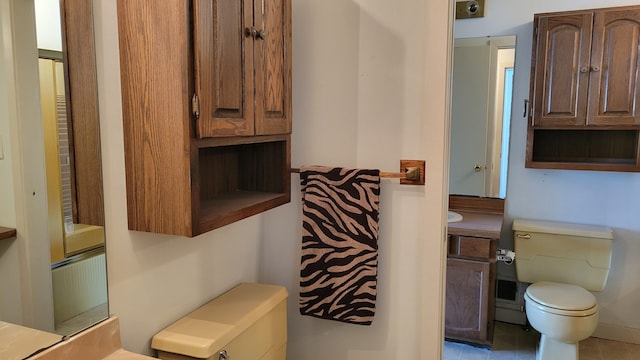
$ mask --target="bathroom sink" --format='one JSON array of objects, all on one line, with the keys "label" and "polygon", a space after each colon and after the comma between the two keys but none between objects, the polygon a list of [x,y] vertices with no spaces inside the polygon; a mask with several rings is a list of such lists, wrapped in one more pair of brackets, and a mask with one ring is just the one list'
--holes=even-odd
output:
[{"label": "bathroom sink", "polygon": [[464,217],[460,214],[449,210],[448,213],[448,222],[457,222],[462,220],[463,218]]}]

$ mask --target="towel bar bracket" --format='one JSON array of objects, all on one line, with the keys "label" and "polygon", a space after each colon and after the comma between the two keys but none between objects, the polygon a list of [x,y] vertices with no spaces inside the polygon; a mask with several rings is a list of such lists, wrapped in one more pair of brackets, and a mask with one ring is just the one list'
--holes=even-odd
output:
[{"label": "towel bar bracket", "polygon": [[[380,177],[385,178],[392,178],[400,180],[400,184],[409,185],[425,185],[425,160],[400,160],[400,172],[380,172]],[[301,169],[297,168],[290,168],[290,173],[299,173]]]},{"label": "towel bar bracket", "polygon": [[425,160],[400,160],[400,172],[405,174],[405,177],[400,179],[400,184],[409,185],[425,185]]}]

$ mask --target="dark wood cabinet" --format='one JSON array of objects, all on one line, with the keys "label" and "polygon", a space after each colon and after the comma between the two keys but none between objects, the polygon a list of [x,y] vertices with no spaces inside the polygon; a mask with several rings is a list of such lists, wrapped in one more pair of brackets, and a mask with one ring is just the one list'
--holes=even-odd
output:
[{"label": "dark wood cabinet", "polygon": [[448,258],[447,263],[446,303],[445,330],[445,336],[449,338],[460,339],[467,341],[487,341],[489,329],[488,323],[489,309],[490,286],[490,263],[486,262],[453,258]]},{"label": "dark wood cabinet", "polygon": [[589,63],[593,14],[589,12],[570,15],[535,15],[534,20],[534,38],[538,39],[533,59],[532,90],[533,96],[531,116],[534,126],[565,126],[586,125],[588,80],[590,71]]},{"label": "dark wood cabinet", "polygon": [[287,134],[291,132],[291,11],[290,0],[248,0],[238,1],[198,0],[194,2],[195,78],[195,102],[199,104],[199,113],[196,120],[198,137],[237,136]]},{"label": "dark wood cabinet", "polygon": [[640,71],[640,58],[637,53],[640,46],[640,6],[623,7],[539,14],[534,15],[534,37],[533,44],[530,101],[532,105],[529,118],[526,167],[620,171],[640,171],[640,157],[638,148],[640,124],[640,87],[638,75]]},{"label": "dark wood cabinet", "polygon": [[445,322],[445,338],[491,346],[492,342],[495,307],[496,255],[497,239],[454,235],[450,235],[449,242],[449,255],[447,261],[447,268]]},{"label": "dark wood cabinet", "polygon": [[462,221],[448,223],[448,238],[447,245],[448,251],[446,281],[445,324],[445,338],[465,342],[492,347],[495,311],[495,291],[497,271],[497,245],[501,233],[505,203],[503,199],[475,197],[471,196],[449,195],[449,208],[462,216]]},{"label": "dark wood cabinet", "polygon": [[118,17],[128,215],[129,229],[133,230],[187,236],[194,236],[275,207],[290,201],[291,62],[291,17],[290,0],[242,2],[171,0],[118,0]]}]

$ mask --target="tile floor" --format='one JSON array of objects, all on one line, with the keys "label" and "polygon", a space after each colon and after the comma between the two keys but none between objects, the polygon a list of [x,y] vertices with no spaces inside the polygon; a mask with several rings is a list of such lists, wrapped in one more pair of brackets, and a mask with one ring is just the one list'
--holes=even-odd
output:
[{"label": "tile floor", "polygon": [[[454,342],[445,341],[444,350],[444,360],[535,360],[535,352],[540,335],[534,330],[527,332],[519,325],[496,322],[493,346],[491,350]],[[635,360],[640,359],[640,345],[632,344],[597,338],[590,338],[580,343],[580,360]]]}]

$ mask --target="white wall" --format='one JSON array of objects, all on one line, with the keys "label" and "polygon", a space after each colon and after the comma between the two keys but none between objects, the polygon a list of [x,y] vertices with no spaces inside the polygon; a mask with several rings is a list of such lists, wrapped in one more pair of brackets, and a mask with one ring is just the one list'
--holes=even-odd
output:
[{"label": "white wall", "polygon": [[118,48],[116,2],[111,0],[95,2],[96,39],[102,150],[104,182],[107,262],[110,313],[119,316],[123,347],[134,352],[151,354],[150,343],[152,336],[177,319],[242,281],[257,281],[260,243],[261,216],[256,216],[191,239],[179,237],[127,231],[126,193]]},{"label": "white wall", "polygon": [[[0,151],[3,155],[0,161],[0,225],[15,228],[16,223],[13,190],[13,174],[11,157],[9,111],[9,79],[12,75],[8,70],[6,55],[9,56],[10,46],[3,36],[0,41]],[[0,289],[20,289],[19,277],[15,276],[19,269],[16,241],[5,240],[0,242]],[[4,292],[0,299],[0,319],[14,323],[22,321],[20,292]],[[0,34],[8,33],[11,27],[10,14],[7,1],[0,1]]]},{"label": "white wall", "polygon": [[56,16],[56,14],[60,14],[60,4],[59,0],[34,0],[37,32],[37,44],[39,49],[45,49],[58,51],[62,51],[62,37],[60,16]]},{"label": "white wall", "polygon": [[[0,225],[7,227],[15,227],[15,214],[13,190],[13,176],[11,156],[9,109],[9,80],[13,75],[9,70],[8,64],[11,59],[11,45],[8,38],[2,37],[0,43],[0,204],[4,204],[0,208]],[[8,2],[3,1],[0,5],[2,8],[0,14],[0,33],[9,33],[11,30],[11,23]]]},{"label": "white wall", "polygon": [[44,147],[40,109],[33,103],[40,104],[37,90],[39,86],[34,11],[33,3],[29,1],[0,0],[0,35],[2,83],[0,93],[4,93],[6,105],[0,113],[2,126],[9,125],[9,143],[11,158],[11,180],[2,180],[6,183],[12,182],[12,194],[4,197],[10,202],[1,205],[11,208],[1,213],[8,223],[13,220],[18,236],[0,248],[0,268],[3,272],[0,280],[3,291],[10,289],[0,305],[0,315],[24,325],[48,331],[53,331],[53,305],[51,299],[50,257],[47,228],[41,225],[47,220],[46,199],[46,190],[44,160]]},{"label": "white wall", "polygon": [[327,1],[293,0],[294,128],[292,144],[293,165],[316,164],[344,166],[377,167],[389,171],[397,171],[400,159],[425,159],[427,163],[427,187],[403,187],[388,179],[382,184],[381,219],[379,309],[373,327],[357,327],[297,316],[297,265],[299,261],[300,215],[298,176],[293,174],[292,203],[192,239],[133,232],[127,230],[121,108],[117,36],[116,1],[97,0],[96,11],[98,74],[105,190],[110,311],[119,316],[124,348],[149,354],[149,342],[154,333],[186,313],[240,281],[258,280],[286,285],[290,292],[289,358],[309,360],[331,356],[337,359],[431,359],[440,357],[442,342],[442,296],[445,183],[447,131],[448,16],[451,8],[444,2],[413,0],[396,3],[385,1]]},{"label": "white wall", "polygon": [[[439,357],[442,335],[440,289],[442,278],[444,227],[442,223],[443,193],[443,157],[445,145],[444,98],[447,93],[447,4],[432,5],[420,0],[393,2],[379,0],[355,1],[333,0],[329,1],[293,0],[294,123],[292,153],[293,167],[316,164],[334,166],[379,168],[388,171],[398,171],[400,159],[427,159],[427,187],[400,186],[397,180],[383,180],[381,185],[378,290],[376,315],[372,325],[367,327],[317,319],[300,315],[298,309],[301,225],[301,213],[299,175],[292,175],[293,203],[266,213],[261,277],[264,281],[286,285],[289,290],[289,358],[310,360],[319,359],[433,359]],[[423,105],[432,104],[431,114]],[[429,58],[429,52],[440,54]]]},{"label": "white wall", "polygon": [[[493,0],[487,3],[485,18],[455,21],[455,37],[469,37],[507,35],[516,34],[517,38],[515,80],[506,210],[506,220],[500,247],[512,248],[513,240],[510,231],[513,218],[528,218],[602,225],[614,228],[613,258],[611,270],[605,290],[594,294],[600,304],[600,326],[596,335],[629,341],[640,342],[640,313],[636,310],[640,300],[640,283],[636,280],[640,271],[640,222],[637,217],[640,212],[640,174],[628,173],[524,169],[527,120],[522,117],[522,100],[528,98],[532,35],[533,13],[628,5],[637,5],[637,1],[623,0],[585,0],[578,3],[571,0],[546,0],[525,2],[506,0]],[[500,268],[509,271],[513,277],[512,268]]]}]

